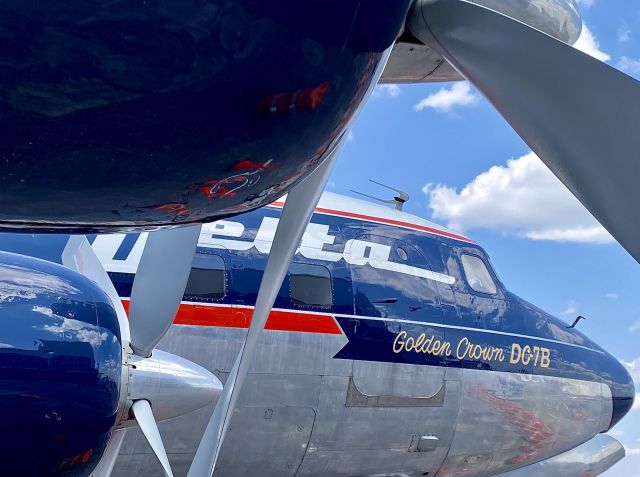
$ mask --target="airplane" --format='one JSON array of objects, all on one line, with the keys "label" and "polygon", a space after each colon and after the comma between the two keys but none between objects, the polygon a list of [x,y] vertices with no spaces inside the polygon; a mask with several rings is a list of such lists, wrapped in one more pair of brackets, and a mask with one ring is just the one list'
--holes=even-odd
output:
[{"label": "airplane", "polygon": [[[82,236],[54,235],[34,238],[43,251],[2,256],[2,292],[7,340],[31,321],[30,333],[42,332],[6,370],[7,421],[18,430],[4,446],[5,468],[35,476],[53,473],[110,475],[126,433],[115,422],[139,427],[169,476],[171,471],[155,420],[180,415],[207,401],[217,401],[189,468],[189,477],[212,475],[269,314],[351,124],[379,81],[417,82],[467,78],[496,106],[511,126],[637,261],[640,257],[640,240],[634,207],[640,193],[635,185],[640,169],[628,154],[640,146],[635,118],[640,102],[638,82],[570,47],[581,30],[581,18],[573,0],[403,0],[277,1],[109,2],[53,1],[43,5],[9,0],[0,8],[3,36],[0,129],[1,229],[32,233],[150,232],[135,275],[127,315],[111,280]],[[211,380],[210,371],[154,349],[170,327],[182,300],[203,223],[228,219],[272,203],[288,193],[272,242],[246,337],[225,382]],[[42,394],[27,391],[16,394],[16,369],[23,367],[33,386],[68,383],[79,392],[63,392],[66,419],[56,412],[40,412]],[[53,330],[73,342],[69,354],[58,360],[61,349],[44,337]],[[175,378],[205,383],[192,401],[176,391],[185,383]],[[50,433],[75,421],[75,433]],[[30,430],[43,425],[49,430],[36,438]],[[548,359],[540,344],[537,361]],[[107,340],[111,347],[89,352]],[[176,392],[177,400],[163,393],[165,388]],[[44,258],[52,243],[58,252]],[[81,321],[95,327],[88,335]],[[41,466],[55,460],[59,467]],[[52,399],[63,399],[52,389]]]},{"label": "airplane", "polygon": [[[428,476],[547,475],[600,475],[625,455],[617,440],[605,434],[632,408],[636,389],[626,367],[578,330],[511,293],[499,279],[485,251],[471,239],[408,213],[325,191],[306,228],[258,342],[214,475],[315,476]],[[22,364],[20,385],[32,386],[31,395],[76,408],[86,400],[93,405],[80,414],[90,430],[102,418],[104,395],[115,392],[121,372],[120,396],[111,396],[117,417],[112,428],[126,430],[138,413],[130,410],[142,395],[150,401],[174,475],[186,475],[215,403],[241,349],[255,309],[257,294],[285,202],[279,201],[262,209],[202,226],[183,297],[173,323],[148,362],[130,359],[116,367],[120,346],[116,311],[89,321],[76,312],[72,320],[65,314],[82,307],[50,297],[77,283],[65,280],[71,271],[54,274],[53,262],[37,262],[61,283],[45,282],[37,298],[28,297],[35,279],[16,278],[5,316],[23,309],[20,321],[3,324],[3,336],[14,333],[0,353],[18,364],[23,355],[54,361],[87,354],[96,357],[95,369],[109,369],[110,386],[49,373],[47,365]],[[124,309],[131,311],[134,284],[149,233],[90,235],[71,255],[67,237],[0,233],[3,262],[29,255],[63,263],[75,254],[77,263],[101,262]],[[61,421],[30,429],[43,439],[67,434],[78,450],[76,460],[53,453],[34,456],[31,449],[3,450],[3,468],[15,475],[34,475],[33,467],[58,458],[58,467],[70,472],[83,467],[91,432],[82,431],[80,441],[72,437],[78,423],[65,421],[79,410],[56,410]],[[133,428],[125,434],[111,476],[154,476],[163,474],[163,466],[146,443],[146,433]],[[58,388],[32,379],[39,372],[42,380],[59,379]],[[109,298],[100,296],[95,305],[106,308]],[[24,442],[12,435],[18,447]]]}]

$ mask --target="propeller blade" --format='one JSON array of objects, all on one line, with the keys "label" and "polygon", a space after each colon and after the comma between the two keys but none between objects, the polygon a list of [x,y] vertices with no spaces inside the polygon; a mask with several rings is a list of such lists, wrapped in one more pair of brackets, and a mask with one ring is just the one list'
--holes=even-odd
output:
[{"label": "propeller blade", "polygon": [[183,296],[190,272],[194,253],[200,232],[201,225],[156,231],[149,233],[134,281],[129,309],[131,344],[134,353],[147,358],[153,349],[167,331],[173,321]]},{"label": "propeller blade", "polygon": [[163,443],[149,402],[145,400],[139,400],[134,402],[131,409],[142,432],[163,468],[164,472],[167,477],[173,477],[166,451]]},{"label": "propeller blade", "polygon": [[600,222],[626,249],[636,260],[640,261],[640,223],[637,219],[637,205],[640,201],[640,161],[637,156],[640,149],[640,83],[615,69],[549,36],[490,9],[462,0],[416,0],[408,17],[407,25],[412,34],[426,44],[436,49],[484,94],[529,146]]},{"label": "propeller blade", "polygon": [[221,447],[242,386],[254,357],[257,343],[292,259],[328,179],[340,148],[339,145],[326,160],[309,176],[289,193],[279,221],[258,293],[249,329],[245,341],[232,370],[224,386],[222,394],[214,410],[195,455],[187,477],[197,477],[212,476]]},{"label": "propeller blade", "polygon": [[100,461],[92,473],[90,477],[110,477],[115,464],[126,433],[126,429],[117,429],[113,431],[106,449]]},{"label": "propeller blade", "polygon": [[78,272],[97,283],[104,292],[108,295],[117,314],[120,327],[121,338],[124,344],[129,343],[130,339],[129,332],[129,321],[119,296],[112,282],[102,264],[96,255],[85,236],[70,235],[62,255],[62,264],[66,267]]}]

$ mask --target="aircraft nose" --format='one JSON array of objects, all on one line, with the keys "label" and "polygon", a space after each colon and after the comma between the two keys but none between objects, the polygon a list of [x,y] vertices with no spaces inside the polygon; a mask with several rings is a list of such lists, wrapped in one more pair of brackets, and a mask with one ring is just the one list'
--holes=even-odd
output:
[{"label": "aircraft nose", "polygon": [[632,378],[629,372],[622,363],[612,356],[608,355],[610,375],[608,380],[612,395],[612,400],[613,408],[612,417],[609,429],[613,428],[629,411],[633,407],[635,396],[635,386]]}]

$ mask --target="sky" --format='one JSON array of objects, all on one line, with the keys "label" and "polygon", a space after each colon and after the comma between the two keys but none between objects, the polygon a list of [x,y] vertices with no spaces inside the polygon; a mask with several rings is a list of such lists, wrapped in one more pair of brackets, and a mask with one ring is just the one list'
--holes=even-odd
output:
[{"label": "sky", "polygon": [[[579,314],[587,317],[579,325],[580,329],[628,366],[640,391],[640,304],[637,299],[640,288],[640,266],[598,223],[549,171],[486,100],[467,82],[425,85],[383,85],[378,87],[355,123],[328,185],[328,190],[349,195],[354,190],[386,198],[391,198],[389,191],[367,181],[373,179],[406,191],[411,197],[404,210],[467,234],[486,249],[501,280],[510,290],[569,323]],[[583,33],[576,47],[640,80],[640,3],[636,0],[579,0],[584,22]],[[626,447],[627,457],[603,475],[607,477],[640,477],[640,399],[639,395],[634,410],[610,432]]]}]

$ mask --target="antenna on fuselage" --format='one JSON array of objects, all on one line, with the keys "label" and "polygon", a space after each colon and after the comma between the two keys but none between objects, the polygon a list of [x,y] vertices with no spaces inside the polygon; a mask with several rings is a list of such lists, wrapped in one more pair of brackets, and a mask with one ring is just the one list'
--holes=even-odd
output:
[{"label": "antenna on fuselage", "polygon": [[398,193],[398,195],[393,197],[393,199],[384,199],[360,192],[353,190],[350,191],[360,195],[383,203],[387,203],[395,205],[395,209],[401,211],[403,210],[403,205],[410,199],[409,195],[405,192],[395,188],[376,181],[370,179],[369,181],[376,184]]},{"label": "antenna on fuselage", "polygon": [[581,319],[586,320],[586,318],[580,315],[579,315],[570,326],[567,326],[567,328],[575,328],[578,323]]}]

